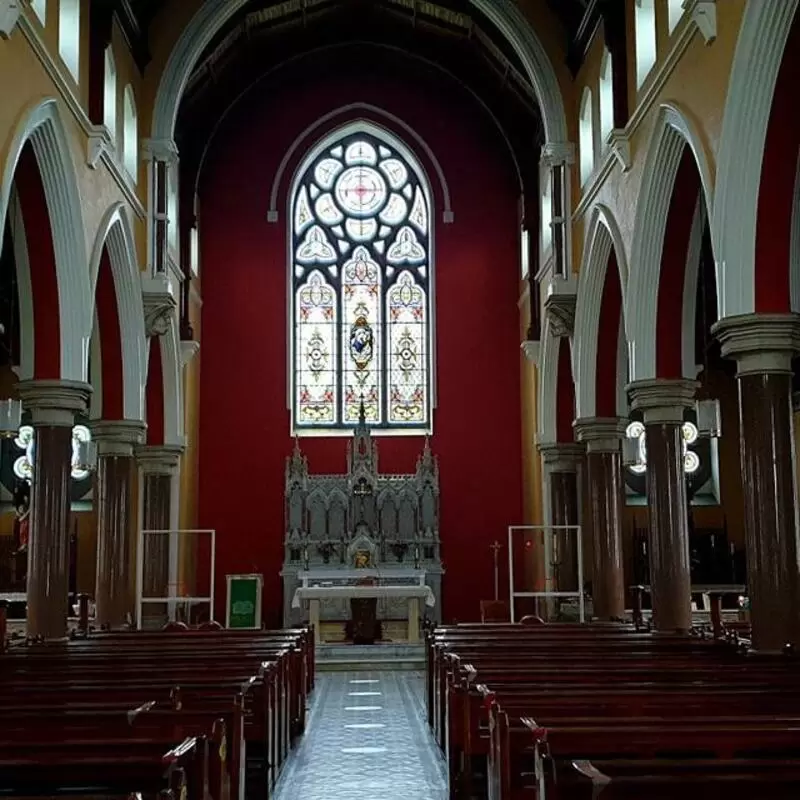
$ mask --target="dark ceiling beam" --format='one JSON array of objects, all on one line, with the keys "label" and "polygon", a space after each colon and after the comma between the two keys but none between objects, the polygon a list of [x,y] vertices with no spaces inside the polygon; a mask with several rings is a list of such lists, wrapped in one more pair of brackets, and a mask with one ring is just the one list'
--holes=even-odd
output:
[{"label": "dark ceiling beam", "polygon": [[590,0],[587,4],[579,25],[569,43],[567,53],[567,64],[574,79],[584,62],[587,53],[598,27],[602,20],[601,8],[602,0]]},{"label": "dark ceiling beam", "polygon": [[148,39],[148,31],[150,8],[144,10],[138,15],[132,4],[131,0],[95,0],[100,3],[113,6],[113,11],[139,72],[143,74],[145,69],[151,58]]},{"label": "dark ceiling beam", "polygon": [[567,63],[574,79],[583,65],[593,41],[601,24],[603,28],[604,43],[611,56],[614,105],[614,128],[624,128],[629,118],[627,83],[627,33],[625,11],[625,3],[615,0],[589,0],[580,24],[569,45]]},{"label": "dark ceiling beam", "polygon": [[601,10],[603,21],[605,44],[611,56],[612,61],[613,113],[614,128],[624,129],[629,120],[628,85],[628,74],[627,63],[628,57],[626,20],[624,3],[617,3],[612,0],[601,0]]},{"label": "dark ceiling beam", "polygon": [[88,106],[88,114],[92,124],[99,125],[104,123],[105,89],[105,50],[111,42],[113,17],[113,4],[104,0],[92,0],[90,5],[89,24],[89,41]]}]

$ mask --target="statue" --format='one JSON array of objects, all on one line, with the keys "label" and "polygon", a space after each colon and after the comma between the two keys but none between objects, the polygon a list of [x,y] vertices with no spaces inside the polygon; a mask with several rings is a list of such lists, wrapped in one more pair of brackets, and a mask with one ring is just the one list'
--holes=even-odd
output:
[{"label": "statue", "polygon": [[27,584],[28,549],[30,528],[30,489],[27,483],[17,487],[14,495],[15,517],[13,529],[15,550],[13,557],[13,579],[15,590],[25,592]]}]

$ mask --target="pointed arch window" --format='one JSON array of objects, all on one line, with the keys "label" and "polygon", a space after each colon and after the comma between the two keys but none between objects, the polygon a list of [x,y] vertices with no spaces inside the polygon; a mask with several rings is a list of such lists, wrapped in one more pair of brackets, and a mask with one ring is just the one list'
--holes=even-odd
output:
[{"label": "pointed arch window", "polygon": [[60,0],[59,9],[59,34],[58,38],[59,46],[59,55],[76,82],[79,82],[81,22],[81,7],[80,0]]},{"label": "pointed arch window", "polygon": [[46,26],[47,12],[47,0],[31,0],[31,6],[42,26]]},{"label": "pointed arch window", "polygon": [[612,55],[606,48],[601,63],[599,87],[600,127],[601,149],[605,148],[607,144],[607,139],[614,126],[614,107],[613,84]]},{"label": "pointed arch window", "polygon": [[314,148],[300,165],[290,197],[291,373],[292,421],[295,434],[349,430],[358,422],[362,401],[368,425],[391,432],[428,432],[431,418],[433,273],[431,191],[423,171],[411,152],[383,130],[364,122],[343,129]]},{"label": "pointed arch window", "polygon": [[104,101],[103,105],[104,123],[110,134],[112,140],[116,147],[117,133],[117,72],[112,47],[110,44],[105,50],[104,63],[105,70],[104,81]]},{"label": "pointed arch window", "polygon": [[655,5],[653,0],[635,0],[634,11],[636,66],[637,88],[640,88],[655,64],[657,54]]},{"label": "pointed arch window", "polygon": [[594,169],[594,133],[593,116],[592,93],[588,86],[584,91],[580,108],[579,129],[580,171],[581,185],[585,184],[591,176]]},{"label": "pointed arch window", "polygon": [[126,170],[136,184],[138,180],[138,118],[136,104],[132,87],[128,85],[124,89],[123,100],[124,121],[123,134],[123,141],[124,165]]},{"label": "pointed arch window", "polygon": [[669,32],[672,33],[678,24],[684,12],[683,4],[683,0],[668,0],[668,24]]}]

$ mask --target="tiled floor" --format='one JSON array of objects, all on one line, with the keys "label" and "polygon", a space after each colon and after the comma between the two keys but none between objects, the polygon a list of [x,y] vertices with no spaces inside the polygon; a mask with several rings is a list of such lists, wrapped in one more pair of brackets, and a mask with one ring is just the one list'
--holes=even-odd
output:
[{"label": "tiled floor", "polygon": [[327,673],[318,676],[306,735],[285,766],[277,788],[277,800],[443,800],[447,797],[444,763],[430,734],[424,718],[422,673],[414,672],[364,672],[360,673]]}]

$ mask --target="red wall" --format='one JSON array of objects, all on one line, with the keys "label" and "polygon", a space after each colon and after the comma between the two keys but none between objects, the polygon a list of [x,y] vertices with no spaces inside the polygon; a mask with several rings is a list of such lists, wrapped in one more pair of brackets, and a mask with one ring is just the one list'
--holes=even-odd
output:
[{"label": "red wall", "polygon": [[[432,446],[440,460],[445,619],[477,619],[480,599],[490,599],[494,588],[489,545],[496,538],[505,541],[506,526],[522,520],[521,453],[518,318],[518,184],[505,146],[478,106],[462,96],[457,84],[429,80],[406,83],[390,74],[324,71],[311,74],[293,66],[292,76],[255,86],[227,119],[210,147],[200,186],[200,219],[203,290],[200,409],[199,526],[217,529],[217,615],[224,613],[224,574],[255,571],[265,576],[265,622],[277,625],[281,613],[284,465],[292,446],[287,408],[286,215],[287,184],[281,187],[279,224],[266,222],[269,194],[280,161],[295,139],[320,117],[344,105],[360,101],[379,106],[415,128],[439,159],[450,189],[455,223],[443,225],[440,185],[435,184],[437,226],[435,231],[438,397]],[[416,438],[380,438],[380,469],[385,472],[412,472],[423,442]],[[345,438],[302,439],[312,472],[345,472]],[[310,144],[353,114],[313,133]],[[396,130],[422,160],[426,160],[408,135]]]}]

